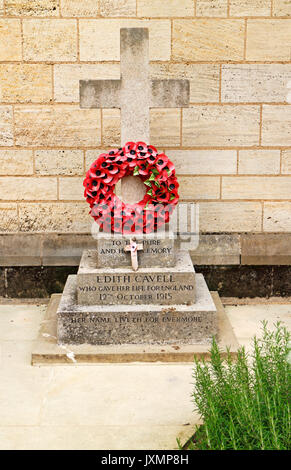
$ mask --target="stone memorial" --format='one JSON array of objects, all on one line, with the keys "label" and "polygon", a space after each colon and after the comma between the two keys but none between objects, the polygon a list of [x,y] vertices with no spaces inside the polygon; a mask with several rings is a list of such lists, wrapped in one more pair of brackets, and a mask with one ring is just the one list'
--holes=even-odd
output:
[{"label": "stone memorial", "polygon": [[[132,236],[128,233],[122,234],[99,231],[96,249],[84,251],[77,274],[68,277],[62,296],[53,297],[48,309],[46,320],[41,330],[39,343],[32,355],[32,363],[55,362],[94,362],[148,360],[192,360],[195,352],[206,356],[212,337],[217,336],[222,346],[227,339],[232,351],[236,350],[237,344],[218,297],[211,294],[202,275],[195,272],[189,253],[175,248],[174,235],[167,225],[164,231],[157,230]],[[80,105],[84,108],[101,107],[121,107],[121,137],[123,146],[127,141],[149,141],[149,107],[176,107],[189,106],[189,82],[185,80],[149,80],[148,30],[143,28],[123,28],[120,33],[121,67],[121,80],[89,80],[80,82]],[[140,194],[128,176],[122,180],[121,190],[122,200],[144,197],[144,190]]]}]

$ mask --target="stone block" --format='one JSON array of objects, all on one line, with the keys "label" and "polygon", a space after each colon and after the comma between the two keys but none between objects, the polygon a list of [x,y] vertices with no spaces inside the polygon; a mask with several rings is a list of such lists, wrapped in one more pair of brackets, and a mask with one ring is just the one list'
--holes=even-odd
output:
[{"label": "stone block", "polygon": [[41,16],[45,17],[52,16],[59,16],[59,0],[34,0],[33,2],[25,0],[5,0],[5,7],[6,15],[11,16]]},{"label": "stone block", "polygon": [[173,108],[171,109],[151,109],[150,114],[150,140],[152,144],[159,147],[164,146],[174,146],[172,147],[180,146],[180,122],[181,110],[179,109]]},{"label": "stone block", "polygon": [[220,199],[220,177],[205,177],[179,177],[179,195],[182,200],[188,200],[211,199]]},{"label": "stone block", "polygon": [[43,235],[42,250],[42,264],[45,266],[75,266],[79,265],[84,249],[94,249],[96,245],[96,242],[92,236],[88,234],[59,234],[47,233]]},{"label": "stone block", "polygon": [[0,266],[36,266],[41,264],[41,237],[37,234],[30,234],[19,233],[11,235],[5,234],[0,237]]},{"label": "stone block", "polygon": [[217,331],[217,321],[216,308],[202,275],[197,275],[197,296],[196,303],[192,305],[173,305],[169,306],[149,304],[140,306],[134,305],[99,305],[89,306],[77,305],[77,281],[76,276],[69,276],[64,291],[57,313],[58,321],[58,340],[59,344],[161,344],[182,344],[209,343]]},{"label": "stone block", "polygon": [[181,19],[173,20],[173,59],[176,61],[208,61],[231,60],[239,60],[243,59],[244,47],[244,21],[240,19],[215,19],[211,18],[206,20],[201,18],[192,20],[188,19]]},{"label": "stone block", "polygon": [[97,264],[97,252],[88,250],[83,253],[77,276],[77,297],[79,305],[119,305],[130,304],[128,305],[153,304],[169,305],[178,304],[191,304],[195,302],[195,272],[189,254],[185,252],[178,252],[176,259],[176,263],[174,267],[144,267],[135,272],[131,268],[96,268]]},{"label": "stone block", "polygon": [[175,166],[177,175],[209,175],[232,174],[236,174],[237,168],[237,152],[234,150],[180,150],[167,150],[166,152],[167,156],[171,159]]},{"label": "stone block", "polygon": [[62,200],[69,200],[74,201],[78,200],[83,201],[84,199],[84,190],[83,183],[84,177],[68,177],[64,178],[59,178],[59,199]]},{"label": "stone block", "polygon": [[[137,243],[143,243],[145,249],[138,251],[138,262],[140,267],[170,267],[175,265],[176,261],[174,249],[174,237],[173,233],[165,232],[165,238],[155,236],[154,234],[145,234],[140,237],[137,237]],[[129,244],[129,238],[116,235],[113,238],[111,234],[99,232],[97,242],[97,255],[96,259],[98,268],[105,267],[110,267],[114,268],[121,267],[131,267],[131,260],[130,253],[124,251],[125,246]]]},{"label": "stone block", "polygon": [[291,64],[222,64],[221,98],[222,102],[230,102],[237,103],[242,102],[246,103],[263,102],[286,102],[287,98],[287,85],[291,78]]},{"label": "stone block", "polygon": [[264,200],[273,199],[291,199],[291,182],[289,176],[250,176],[246,177],[242,176],[236,177],[226,176],[222,178],[222,195],[223,199],[266,199]]},{"label": "stone block", "polygon": [[39,103],[50,102],[52,99],[52,71],[50,65],[42,64],[0,64],[0,101],[8,103],[22,102],[34,102]]},{"label": "stone block", "polygon": [[33,173],[33,155],[32,150],[2,149],[0,152],[0,175],[6,176],[9,175],[29,175]]},{"label": "stone block", "polygon": [[0,232],[17,232],[19,227],[18,222],[18,217],[17,204],[11,203],[0,203]]},{"label": "stone block", "polygon": [[214,105],[205,106],[199,105],[183,109],[182,136],[182,144],[187,147],[208,146],[250,146],[259,144],[260,120],[259,106],[251,106],[241,105],[237,106],[225,105],[224,106]]},{"label": "stone block", "polygon": [[[180,17],[194,16],[194,5],[192,0],[173,0],[165,2],[164,0],[137,0],[137,15],[143,17]],[[107,0],[100,0],[105,1]]]},{"label": "stone block", "polygon": [[199,234],[199,244],[196,250],[192,250],[190,253],[192,261],[194,265],[240,265],[240,236],[236,234],[216,234],[218,235],[208,234],[203,235]]},{"label": "stone block", "polygon": [[81,203],[65,202],[57,202],[53,203],[19,203],[19,228],[21,232],[65,232],[90,233],[92,223],[92,219],[88,213],[88,204],[85,202]]},{"label": "stone block", "polygon": [[[136,0],[100,0],[100,12],[101,16],[106,17],[123,17],[121,16],[130,17],[136,17]],[[142,15],[145,16],[147,15]],[[154,15],[149,15],[152,16]]]},{"label": "stone block", "polygon": [[273,0],[273,16],[277,17],[284,16],[284,17],[291,16],[291,4],[290,0]]},{"label": "stone block", "polygon": [[23,20],[23,49],[24,59],[27,61],[51,61],[55,62],[70,61],[75,61],[77,58],[77,24],[75,19],[62,19],[58,18],[56,19],[29,19]]},{"label": "stone block", "polygon": [[86,3],[79,0],[61,0],[61,8],[62,16],[67,17],[93,17],[98,15],[99,2],[96,0],[86,0]]},{"label": "stone block", "polygon": [[247,202],[243,201],[239,202],[199,202],[200,224],[200,232],[239,232],[252,231],[256,232],[261,231],[262,221],[262,204],[259,202]]},{"label": "stone block", "polygon": [[241,265],[291,265],[291,233],[281,234],[241,234]]},{"label": "stone block", "polygon": [[230,16],[246,17],[249,16],[271,16],[271,0],[230,0],[229,9]]},{"label": "stone block", "polygon": [[43,150],[35,150],[35,173],[39,175],[65,175],[69,176],[78,175],[82,175],[84,171],[84,152],[81,150],[50,150],[47,149]]},{"label": "stone block", "polygon": [[287,174],[291,175],[291,150],[283,150],[282,153],[282,174]]},{"label": "stone block", "polygon": [[291,203],[286,201],[287,202],[265,202],[264,207],[263,228],[265,232],[291,232]]},{"label": "stone block", "polygon": [[2,18],[0,20],[0,61],[15,61],[22,60],[21,31],[20,19]]},{"label": "stone block", "polygon": [[255,61],[290,61],[290,44],[291,36],[290,19],[249,19],[247,26],[246,58],[246,60]]},{"label": "stone block", "polygon": [[57,182],[56,178],[42,177],[44,178],[28,177],[0,177],[0,199],[5,200],[57,200]]},{"label": "stone block", "polygon": [[12,107],[10,106],[0,106],[0,146],[12,146],[13,144],[14,137],[13,126],[13,116]]},{"label": "stone block", "polygon": [[285,105],[263,105],[262,122],[262,145],[267,146],[281,146],[282,144],[285,146],[291,145],[291,106]]},{"label": "stone block", "polygon": [[280,150],[239,150],[239,158],[238,173],[241,174],[263,174],[261,175],[271,174],[275,175],[280,173]]},{"label": "stone block", "polygon": [[228,0],[196,0],[196,16],[198,17],[202,16],[203,17],[226,17],[227,15]]},{"label": "stone block", "polygon": [[[89,110],[80,109],[77,105],[69,106],[70,105],[52,106],[16,106],[14,115],[15,119],[15,129],[16,145],[22,146],[57,147],[62,147],[98,146],[101,142],[101,123],[100,110],[97,109]],[[0,141],[1,139],[1,130],[0,132]]]}]

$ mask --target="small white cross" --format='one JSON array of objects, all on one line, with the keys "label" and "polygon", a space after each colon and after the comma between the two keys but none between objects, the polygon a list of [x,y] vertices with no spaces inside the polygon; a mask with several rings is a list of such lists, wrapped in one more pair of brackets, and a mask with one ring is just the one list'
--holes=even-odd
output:
[{"label": "small white cross", "polygon": [[136,243],[136,239],[135,238],[131,239],[130,240],[130,244],[125,246],[124,250],[128,252],[129,250],[131,253],[132,270],[137,271],[138,269],[138,260],[137,253],[139,250],[143,250],[143,246],[142,242],[141,244]]}]

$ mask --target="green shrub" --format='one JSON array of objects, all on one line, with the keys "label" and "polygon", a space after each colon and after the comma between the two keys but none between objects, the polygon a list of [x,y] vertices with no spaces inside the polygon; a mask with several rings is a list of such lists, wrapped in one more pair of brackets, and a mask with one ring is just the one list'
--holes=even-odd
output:
[{"label": "green shrub", "polygon": [[261,339],[253,338],[253,353],[249,357],[244,348],[239,349],[237,360],[233,360],[228,352],[228,359],[222,359],[217,343],[213,340],[211,351],[211,359],[209,363],[195,359],[195,367],[194,371],[195,385],[193,396],[196,407],[202,418],[204,424],[196,430],[195,438],[190,440],[189,449],[193,450],[197,449],[202,450],[208,449],[215,450],[233,449],[238,450],[267,450],[271,449],[284,450],[290,449],[290,365],[288,357],[290,334],[277,322],[275,332],[267,330],[267,322],[263,322],[263,335]]}]

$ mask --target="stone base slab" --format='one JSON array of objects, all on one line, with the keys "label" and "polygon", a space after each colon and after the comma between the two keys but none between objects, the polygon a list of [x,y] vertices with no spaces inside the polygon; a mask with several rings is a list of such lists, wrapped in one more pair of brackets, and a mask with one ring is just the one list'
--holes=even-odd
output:
[{"label": "stone base slab", "polygon": [[176,263],[174,267],[164,267],[140,268],[135,273],[131,267],[117,268],[96,268],[96,262],[97,252],[94,250],[86,250],[83,254],[77,276],[77,304],[82,305],[126,305],[161,304],[165,305],[184,304],[193,304],[195,301],[195,273],[189,253],[185,252],[178,252],[176,256]]},{"label": "stone base slab", "polygon": [[202,274],[196,276],[197,299],[194,305],[157,305],[153,304],[137,305],[79,305],[76,298],[77,290],[77,281],[76,276],[69,276],[63,294],[58,311],[58,343],[63,344],[121,344],[125,343],[138,344],[146,343],[157,344],[210,342],[212,337],[217,332],[216,309]]},{"label": "stone base slab", "polygon": [[[99,363],[161,362],[166,363],[192,363],[194,356],[208,360],[210,359],[210,345],[204,344],[185,344],[159,345],[138,345],[132,344],[95,346],[91,345],[79,345],[61,346],[57,344],[57,311],[61,298],[61,294],[53,294],[47,309],[45,317],[41,325],[37,339],[34,343],[31,360],[32,364],[37,366],[46,365],[83,365]],[[239,345],[229,320],[225,312],[217,292],[211,292],[212,298],[216,306],[218,327],[217,340],[223,356],[226,356],[226,348],[229,348],[231,356],[236,357],[237,352]]]}]

